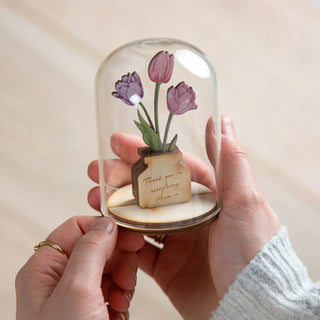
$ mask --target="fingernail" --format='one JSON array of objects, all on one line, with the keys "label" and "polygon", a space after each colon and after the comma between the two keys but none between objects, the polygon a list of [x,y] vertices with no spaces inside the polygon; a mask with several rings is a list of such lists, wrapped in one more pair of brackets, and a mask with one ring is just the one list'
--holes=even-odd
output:
[{"label": "fingernail", "polygon": [[221,120],[221,130],[222,134],[229,136],[235,137],[235,133],[234,126],[232,120],[228,117],[222,117]]},{"label": "fingernail", "polygon": [[119,152],[120,147],[117,141],[117,140],[116,136],[117,137],[115,134],[111,136],[110,144],[112,149],[115,154],[118,154]]},{"label": "fingernail", "polygon": [[91,230],[96,231],[102,231],[109,234],[114,230],[115,224],[113,220],[111,218],[107,217],[100,217],[102,218],[98,218],[93,224],[91,228]]},{"label": "fingernail", "polygon": [[216,133],[215,126],[216,126],[214,117],[212,116],[211,116],[208,121],[209,128],[210,128],[213,135],[217,134]]}]

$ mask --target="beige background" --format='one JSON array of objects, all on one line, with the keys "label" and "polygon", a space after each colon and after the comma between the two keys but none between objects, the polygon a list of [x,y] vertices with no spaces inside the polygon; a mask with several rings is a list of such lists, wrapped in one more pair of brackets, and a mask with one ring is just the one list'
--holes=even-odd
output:
[{"label": "beige background", "polygon": [[[252,162],[260,185],[268,200],[279,215],[282,223],[287,225],[296,251],[307,266],[313,280],[320,279],[320,260],[319,255],[320,231],[320,128],[319,123],[320,109],[320,1],[302,0],[226,0],[142,1],[16,0],[0,0],[0,226],[1,285],[0,292],[1,319],[13,319],[15,307],[14,282],[15,274],[33,252],[34,244],[45,238],[48,232],[72,215],[95,214],[87,205],[86,193],[93,185],[86,176],[86,166],[97,154],[93,85],[96,70],[104,57],[119,45],[132,40],[148,37],[167,36],[191,42],[206,52],[217,68],[220,82],[220,104],[222,112],[231,115],[235,121],[238,134]],[[132,319],[181,319],[151,280],[140,272],[139,282],[131,311]]]}]

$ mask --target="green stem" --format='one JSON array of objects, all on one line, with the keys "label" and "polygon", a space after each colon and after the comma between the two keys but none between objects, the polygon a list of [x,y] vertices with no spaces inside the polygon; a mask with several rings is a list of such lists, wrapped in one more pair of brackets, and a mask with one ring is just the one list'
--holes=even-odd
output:
[{"label": "green stem", "polygon": [[164,138],[163,143],[163,147],[162,151],[165,152],[167,140],[169,130],[170,126],[174,113],[170,112],[167,122],[165,130]]},{"label": "green stem", "polygon": [[155,132],[156,132],[159,144],[160,146],[161,144],[159,128],[159,122],[158,109],[159,93],[161,82],[156,82],[155,92],[154,101],[154,110],[155,126],[156,128]]},{"label": "green stem", "polygon": [[155,92],[154,101],[154,115],[155,119],[156,133],[160,135],[159,130],[159,124],[158,111],[158,107],[159,93],[161,82],[156,82]]},{"label": "green stem", "polygon": [[142,103],[141,101],[139,104],[142,108],[147,118],[151,128],[155,131],[155,129],[151,119],[147,110],[143,104]]}]

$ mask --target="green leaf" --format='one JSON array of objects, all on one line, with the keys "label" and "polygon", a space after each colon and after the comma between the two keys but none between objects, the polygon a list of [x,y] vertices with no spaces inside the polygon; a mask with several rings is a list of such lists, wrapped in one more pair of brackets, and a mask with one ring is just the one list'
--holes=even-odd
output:
[{"label": "green leaf", "polygon": [[138,116],[139,119],[141,124],[145,127],[149,127],[152,131],[153,130],[149,125],[144,119],[139,110],[137,110]]},{"label": "green leaf", "polygon": [[169,152],[173,151],[173,150],[175,147],[178,137],[178,135],[176,134],[170,143],[169,148],[168,146],[168,150]]},{"label": "green leaf", "polygon": [[134,120],[134,122],[140,131],[143,133],[144,130],[142,125],[138,122]]},{"label": "green leaf", "polygon": [[134,122],[138,128],[141,132],[142,133],[144,142],[153,150],[156,151],[161,151],[162,149],[162,145],[160,141],[159,136],[144,120],[140,114],[139,120],[140,118],[141,123],[134,121]]}]

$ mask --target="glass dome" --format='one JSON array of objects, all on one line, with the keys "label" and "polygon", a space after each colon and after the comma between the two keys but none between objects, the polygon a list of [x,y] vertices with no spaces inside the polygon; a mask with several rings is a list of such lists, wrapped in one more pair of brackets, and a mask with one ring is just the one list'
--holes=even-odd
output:
[{"label": "glass dome", "polygon": [[217,217],[221,205],[215,180],[215,172],[206,155],[206,129],[208,118],[216,133],[213,146],[218,155],[220,146],[220,123],[219,113],[217,99],[217,80],[215,70],[205,55],[192,45],[180,40],[158,38],[136,41],[124,45],[112,52],[102,63],[96,75],[96,96],[99,150],[99,169],[101,196],[101,214],[113,217],[120,226],[129,230],[151,234],[158,234],[182,231],[205,225]]}]

